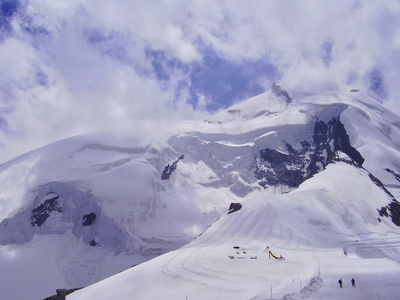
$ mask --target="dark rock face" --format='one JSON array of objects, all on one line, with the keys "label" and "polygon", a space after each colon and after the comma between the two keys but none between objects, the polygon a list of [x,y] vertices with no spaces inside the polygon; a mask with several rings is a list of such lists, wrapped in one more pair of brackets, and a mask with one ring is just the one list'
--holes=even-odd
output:
[{"label": "dark rock face", "polygon": [[256,172],[256,176],[259,180],[261,177],[266,184],[262,186],[269,185],[275,185],[284,184],[290,187],[295,187],[299,185],[303,179],[305,173],[301,170],[304,168],[305,164],[302,157],[288,144],[286,144],[287,149],[290,154],[285,154],[280,152],[276,150],[269,149],[265,149],[260,151],[260,156],[262,161],[270,163],[266,170],[261,170],[258,172]]},{"label": "dark rock face", "polygon": [[385,170],[393,175],[397,181],[400,181],[400,174],[399,174],[392,170],[388,168],[385,168]]},{"label": "dark rock face", "polygon": [[82,225],[85,226],[89,226],[93,224],[96,219],[96,214],[94,213],[89,213],[91,214],[87,214],[83,216],[84,223],[83,221]]},{"label": "dark rock face", "polygon": [[387,207],[388,211],[389,210],[392,221],[395,225],[400,226],[400,204],[397,200],[393,200]]},{"label": "dark rock face", "polygon": [[341,123],[339,117],[338,119],[334,119],[328,123],[332,126],[332,132],[334,144],[334,151],[341,151],[347,154],[356,164],[360,166],[364,163],[364,159],[361,155],[355,148],[351,146],[349,137],[345,129],[343,124]]},{"label": "dark rock face", "polygon": [[162,173],[161,178],[163,180],[168,180],[170,177],[172,173],[177,167],[177,163],[184,158],[184,155],[181,155],[178,159],[171,164],[166,165]]},{"label": "dark rock face", "polygon": [[371,174],[369,174],[370,179],[378,186],[384,190],[392,200],[387,206],[383,207],[380,209],[378,209],[378,212],[381,217],[390,217],[392,221],[395,225],[400,226],[400,204],[394,196],[389,192],[381,181],[377,178]]},{"label": "dark rock face", "polygon": [[0,245],[17,244],[22,244],[28,242],[37,234],[41,235],[48,234],[62,234],[69,231],[85,244],[95,247],[100,247],[103,249],[114,249],[116,254],[126,250],[130,242],[127,234],[124,229],[118,226],[113,219],[103,214],[101,208],[95,198],[90,194],[76,189],[72,184],[57,182],[50,182],[37,188],[33,202],[29,207],[12,217],[4,220],[0,223]]},{"label": "dark rock face", "polygon": [[320,121],[315,123],[313,139],[312,143],[315,147],[313,153],[311,153],[311,160],[308,168],[309,175],[317,174],[320,170],[317,166],[318,163],[324,167],[327,165],[327,158],[333,153],[337,151],[345,152],[357,165],[362,166],[364,159],[361,155],[355,148],[351,146],[349,138],[345,129],[339,118],[335,118],[327,123]]},{"label": "dark rock face", "polygon": [[230,205],[228,214],[232,213],[241,209],[242,207],[243,206],[239,203],[231,203]]},{"label": "dark rock face", "polygon": [[381,208],[382,209],[378,209],[378,212],[381,217],[390,217],[392,221],[395,225],[400,226],[400,203],[393,197],[392,201],[386,206]]},{"label": "dark rock face", "polygon": [[60,196],[56,195],[55,196],[47,200],[32,210],[31,221],[32,226],[38,225],[36,226],[40,227],[43,224],[50,215],[50,213],[54,211],[58,212],[62,212],[63,210],[58,200]]},{"label": "dark rock face", "polygon": [[286,154],[269,148],[261,150],[257,163],[255,175],[258,180],[260,185],[264,187],[268,186],[285,185],[291,188],[298,187],[302,181],[323,170],[329,162],[329,158],[331,154],[337,151],[341,151],[345,153],[359,166],[363,165],[364,159],[361,155],[355,148],[351,146],[349,138],[344,127],[339,118],[334,118],[327,123],[320,121],[315,122],[313,138],[308,141],[304,140],[300,143],[301,149],[294,149],[290,144],[286,143]]}]

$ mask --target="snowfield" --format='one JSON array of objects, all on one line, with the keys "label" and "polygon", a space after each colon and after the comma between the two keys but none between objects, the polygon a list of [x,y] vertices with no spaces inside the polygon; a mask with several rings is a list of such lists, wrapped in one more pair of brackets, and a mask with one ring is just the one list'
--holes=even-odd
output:
[{"label": "snowfield", "polygon": [[[276,87],[201,121],[185,121],[176,126],[187,129],[165,140],[145,145],[138,137],[80,136],[56,142],[0,165],[0,299],[43,299],[52,295],[59,289],[86,287],[69,295],[66,299],[247,299],[398,299],[400,266],[400,223],[399,204],[395,198],[400,197],[400,118],[361,92],[333,91],[292,99]],[[241,209],[228,214],[230,203],[241,203]],[[340,290],[338,282],[341,277],[345,286]],[[356,287],[351,287],[351,278],[356,280]]]},{"label": "snowfield", "polygon": [[[243,202],[243,208],[236,212],[224,215],[200,236],[188,245],[135,267],[70,295],[66,299],[187,299],[261,299],[271,299],[271,289],[273,299],[397,299],[400,289],[398,283],[400,255],[399,231],[391,222],[377,221],[375,207],[377,199],[387,197],[379,187],[369,185],[368,174],[342,162],[330,166],[323,172],[306,182],[297,190],[287,194],[270,196],[262,193]],[[268,250],[283,256],[284,260],[269,258]],[[344,288],[340,290],[337,282],[341,277],[344,282]],[[350,281],[354,276],[357,288],[352,288]],[[335,194],[339,185],[342,193]],[[337,178],[339,173],[345,176]]]}]

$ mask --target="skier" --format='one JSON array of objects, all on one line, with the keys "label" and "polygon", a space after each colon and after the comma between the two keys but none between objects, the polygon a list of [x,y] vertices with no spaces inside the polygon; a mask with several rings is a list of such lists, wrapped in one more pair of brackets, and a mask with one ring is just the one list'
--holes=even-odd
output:
[{"label": "skier", "polygon": [[340,278],[338,282],[340,286],[340,288],[343,288],[342,284],[343,284],[342,280]]},{"label": "skier", "polygon": [[356,287],[355,283],[355,279],[353,278],[351,279],[352,287]]}]

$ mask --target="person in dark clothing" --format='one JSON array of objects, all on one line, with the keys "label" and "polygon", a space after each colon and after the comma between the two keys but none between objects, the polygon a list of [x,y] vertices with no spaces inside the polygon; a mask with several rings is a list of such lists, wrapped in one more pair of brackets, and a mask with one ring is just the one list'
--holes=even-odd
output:
[{"label": "person in dark clothing", "polygon": [[353,278],[351,279],[352,287],[356,287],[355,283],[355,279]]},{"label": "person in dark clothing", "polygon": [[343,288],[343,284],[342,286],[343,283],[341,279],[340,278],[338,282],[340,286],[340,288]]}]

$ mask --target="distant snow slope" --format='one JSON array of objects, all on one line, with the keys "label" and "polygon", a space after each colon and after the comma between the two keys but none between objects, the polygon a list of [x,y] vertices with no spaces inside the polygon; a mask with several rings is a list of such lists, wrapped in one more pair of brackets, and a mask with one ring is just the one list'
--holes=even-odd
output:
[{"label": "distant snow slope", "polygon": [[[54,294],[57,288],[73,288],[87,286],[135,265],[135,267],[73,294],[68,299],[106,299],[110,292],[123,298],[152,299],[179,299],[186,296],[190,299],[270,299],[271,287],[274,296],[295,299],[309,293],[313,295],[336,295],[337,276],[351,273],[369,283],[368,265],[374,266],[375,273],[390,282],[398,275],[398,254],[400,207],[395,197],[400,194],[400,167],[399,162],[400,118],[361,92],[331,91],[294,100],[277,85],[266,92],[201,121],[182,122],[180,128],[192,128],[154,145],[145,145],[135,138],[115,138],[108,136],[80,136],[60,141],[16,158],[0,166],[0,269],[0,299],[40,299]],[[284,261],[269,260],[265,249],[267,245],[274,253],[286,257]],[[243,207],[238,211],[227,214],[230,204],[240,202]],[[392,285],[387,295],[398,291]]]}]

